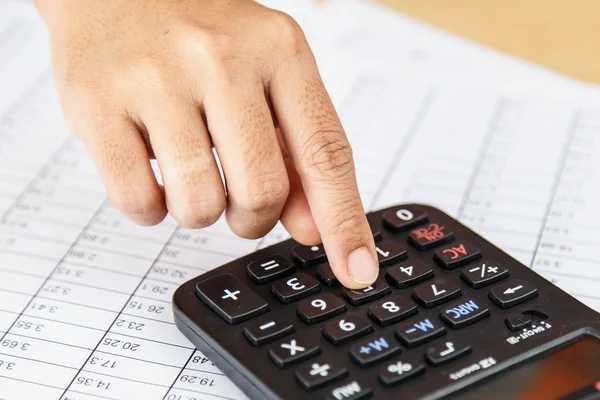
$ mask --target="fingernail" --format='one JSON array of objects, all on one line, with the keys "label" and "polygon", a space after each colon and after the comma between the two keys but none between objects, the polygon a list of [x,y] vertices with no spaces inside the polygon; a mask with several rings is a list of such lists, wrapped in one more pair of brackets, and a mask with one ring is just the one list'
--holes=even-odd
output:
[{"label": "fingernail", "polygon": [[366,247],[362,247],[355,250],[348,256],[348,268],[350,276],[354,281],[360,284],[370,284],[374,282],[377,277],[379,268],[372,255]]}]

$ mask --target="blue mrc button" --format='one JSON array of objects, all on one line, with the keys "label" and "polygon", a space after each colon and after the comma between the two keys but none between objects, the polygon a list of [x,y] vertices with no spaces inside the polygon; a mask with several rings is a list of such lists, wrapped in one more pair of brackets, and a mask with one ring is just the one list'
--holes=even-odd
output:
[{"label": "blue mrc button", "polygon": [[448,306],[442,310],[441,319],[453,329],[459,329],[488,317],[490,314],[488,309],[483,305],[475,300],[466,299]]}]

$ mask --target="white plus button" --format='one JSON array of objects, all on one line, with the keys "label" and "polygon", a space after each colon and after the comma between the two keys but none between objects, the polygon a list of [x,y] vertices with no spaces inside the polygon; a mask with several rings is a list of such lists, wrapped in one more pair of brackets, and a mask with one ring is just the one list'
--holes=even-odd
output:
[{"label": "white plus button", "polygon": [[225,290],[224,291],[225,295],[221,297],[223,299],[231,298],[235,300],[239,299],[235,296],[241,293],[240,292],[239,290],[232,292],[227,289]]}]

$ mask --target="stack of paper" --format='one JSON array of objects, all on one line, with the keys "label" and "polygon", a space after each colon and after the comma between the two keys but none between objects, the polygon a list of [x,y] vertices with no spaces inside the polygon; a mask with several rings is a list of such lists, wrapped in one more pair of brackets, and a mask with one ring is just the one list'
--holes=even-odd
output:
[{"label": "stack of paper", "polygon": [[[594,252],[600,236],[600,206],[597,201],[600,168],[595,149],[600,132],[600,103],[597,89],[557,74],[470,43],[361,0],[331,0],[321,5],[308,0],[272,0],[264,2],[293,14],[303,25],[354,149],[360,190],[366,208],[372,209],[403,202],[424,202],[443,208],[586,303],[600,310],[600,299],[595,288],[600,280],[600,262]],[[0,8],[0,278],[0,399],[243,399],[244,395],[177,331],[173,323],[170,300],[178,285],[200,273],[287,236],[280,226],[260,241],[242,240],[231,234],[223,220],[204,230],[182,229],[169,217],[157,227],[143,228],[133,225],[109,205],[97,174],[82,146],[65,131],[52,83],[45,30],[28,3],[4,1]]]}]

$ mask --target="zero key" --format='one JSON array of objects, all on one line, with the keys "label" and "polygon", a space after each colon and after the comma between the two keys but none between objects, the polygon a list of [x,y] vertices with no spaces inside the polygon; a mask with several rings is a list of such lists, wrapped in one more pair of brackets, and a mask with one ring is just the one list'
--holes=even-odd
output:
[{"label": "zero key", "polygon": [[401,207],[396,207],[389,209],[383,213],[383,221],[386,226],[395,231],[398,232],[404,231],[428,221],[428,217],[426,212],[422,207],[416,206],[403,206]]},{"label": "zero key", "polygon": [[196,295],[208,306],[220,316],[229,324],[237,324],[264,313],[269,310],[268,303],[245,285],[237,278],[230,274],[222,274],[199,282],[196,286]]}]

